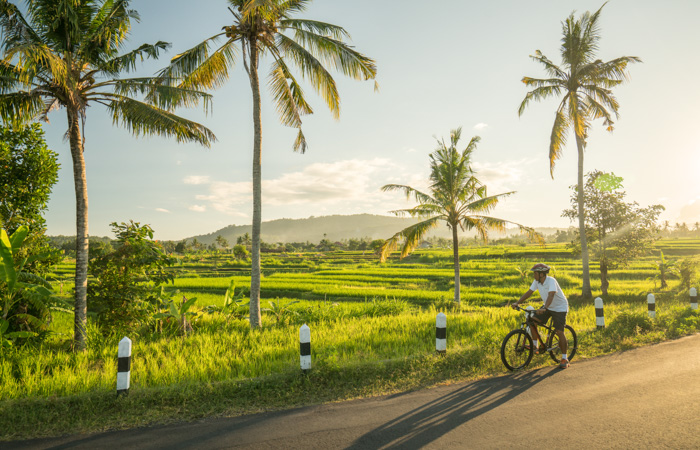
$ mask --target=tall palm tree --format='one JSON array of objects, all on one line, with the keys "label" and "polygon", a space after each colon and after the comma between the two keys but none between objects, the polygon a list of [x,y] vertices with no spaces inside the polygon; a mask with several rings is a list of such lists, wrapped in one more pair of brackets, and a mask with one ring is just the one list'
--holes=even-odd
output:
[{"label": "tall palm tree", "polygon": [[381,248],[381,257],[382,263],[402,242],[401,258],[407,256],[418,244],[425,235],[441,221],[445,222],[452,232],[455,282],[454,299],[460,305],[460,278],[458,230],[474,230],[486,242],[489,229],[504,231],[507,223],[516,225],[531,238],[543,242],[541,237],[533,229],[516,223],[486,215],[496,207],[500,199],[512,195],[514,191],[491,196],[487,195],[487,187],[479,180],[471,166],[471,156],[481,138],[473,137],[466,148],[460,152],[457,148],[461,135],[461,128],[451,131],[449,145],[439,140],[435,152],[430,155],[430,164],[431,168],[429,192],[425,193],[409,186],[393,184],[382,186],[383,191],[403,191],[409,199],[413,197],[419,204],[412,208],[402,210],[392,211],[395,215],[417,217],[426,219],[397,233],[385,242]]},{"label": "tall palm tree", "polygon": [[[129,8],[129,0],[27,0],[25,17],[16,5],[3,0],[0,4],[0,20],[2,57],[0,61],[0,117],[5,122],[20,126],[36,119],[47,121],[48,112],[65,107],[68,120],[67,136],[72,158],[76,197],[76,219],[77,225],[75,291],[75,344],[78,349],[84,349],[87,302],[88,224],[88,203],[85,162],[83,156],[85,139],[83,131],[89,105],[103,105],[115,125],[123,125],[135,135],[156,134],[173,137],[180,142],[194,141],[206,146],[215,138],[211,131],[201,125],[181,118],[171,112],[171,107],[180,104],[192,104],[200,100],[208,101],[210,95],[189,89],[173,87],[152,78],[119,79],[119,74],[135,71],[137,59],[155,58],[170,45],[160,41],[153,45],[145,44],[132,51],[121,53],[123,45],[130,32],[132,20],[139,21],[137,12]],[[144,96],[138,101],[134,96]]]},{"label": "tall palm tree", "polygon": [[335,69],[350,77],[363,80],[374,79],[376,75],[376,66],[373,60],[356,51],[342,39],[350,37],[342,27],[322,22],[291,17],[304,11],[310,0],[227,0],[233,23],[200,44],[174,58],[160,74],[167,79],[184,78],[181,87],[217,88],[226,81],[240,54],[249,80],[253,98],[253,121],[254,133],[253,156],[253,193],[252,260],[250,298],[250,323],[252,328],[260,327],[260,243],[261,221],[261,165],[262,133],[259,70],[261,57],[267,55],[271,63],[268,82],[282,124],[299,129],[293,150],[304,153],[307,146],[301,127],[303,115],[313,112],[297,79],[290,68],[295,65],[302,77],[308,80],[314,89],[325,101],[333,115],[338,118],[340,110],[340,100],[335,82],[326,67]]},{"label": "tall palm tree", "polygon": [[552,97],[563,96],[557,108],[551,135],[549,151],[550,173],[553,179],[555,161],[560,158],[567,141],[567,135],[569,127],[573,128],[578,151],[578,214],[582,256],[583,276],[582,297],[591,298],[589,267],[589,257],[585,231],[585,213],[583,205],[584,152],[589,129],[593,120],[602,118],[608,131],[613,131],[613,115],[617,120],[619,105],[612,93],[611,89],[628,79],[626,68],[629,63],[641,62],[640,58],[625,56],[604,62],[596,58],[600,36],[598,22],[603,6],[593,14],[586,12],[579,19],[575,18],[573,12],[562,24],[561,66],[557,66],[538,50],[532,58],[543,65],[549,78],[541,79],[525,77],[521,81],[534,89],[527,93],[517,112],[521,116],[531,100],[542,100]]}]

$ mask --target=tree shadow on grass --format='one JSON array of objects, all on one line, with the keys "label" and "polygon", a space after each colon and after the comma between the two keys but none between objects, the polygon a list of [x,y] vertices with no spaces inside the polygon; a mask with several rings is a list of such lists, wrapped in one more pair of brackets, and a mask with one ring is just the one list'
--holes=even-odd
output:
[{"label": "tree shadow on grass", "polygon": [[443,436],[450,431],[479,416],[490,411],[511,400],[540,382],[557,373],[557,369],[548,370],[544,369],[477,381],[425,404],[405,414],[388,421],[362,436],[347,448],[352,449],[401,447],[402,448],[420,448]]}]

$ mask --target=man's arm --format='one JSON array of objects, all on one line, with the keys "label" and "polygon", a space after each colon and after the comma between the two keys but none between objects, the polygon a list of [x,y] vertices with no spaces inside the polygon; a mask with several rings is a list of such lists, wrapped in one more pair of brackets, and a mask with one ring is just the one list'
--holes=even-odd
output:
[{"label": "man's arm", "polygon": [[533,292],[532,290],[528,289],[528,291],[522,295],[520,299],[513,304],[513,306],[516,306],[521,303],[528,299],[532,294]]},{"label": "man's arm", "polygon": [[551,304],[556,293],[556,291],[552,291],[548,293],[548,296],[542,309],[547,309]]}]

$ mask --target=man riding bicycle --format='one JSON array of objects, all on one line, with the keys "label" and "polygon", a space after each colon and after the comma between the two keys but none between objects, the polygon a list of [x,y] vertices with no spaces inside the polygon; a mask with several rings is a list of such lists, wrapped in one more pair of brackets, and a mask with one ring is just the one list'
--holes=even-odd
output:
[{"label": "man riding bicycle", "polygon": [[[555,278],[548,276],[550,269],[546,264],[538,263],[533,266],[530,270],[533,272],[534,280],[528,291],[521,296],[522,297],[511,306],[515,307],[526,300],[532,295],[534,291],[539,291],[541,297],[544,303],[543,307],[536,311],[533,317],[533,322],[544,324],[551,316],[555,331],[559,339],[559,345],[562,355],[559,367],[563,369],[569,367],[569,362],[567,357],[568,343],[564,332],[568,310],[568,301]],[[541,353],[545,351],[544,346],[538,347],[540,337],[536,326],[532,326],[530,330],[536,353]]]}]

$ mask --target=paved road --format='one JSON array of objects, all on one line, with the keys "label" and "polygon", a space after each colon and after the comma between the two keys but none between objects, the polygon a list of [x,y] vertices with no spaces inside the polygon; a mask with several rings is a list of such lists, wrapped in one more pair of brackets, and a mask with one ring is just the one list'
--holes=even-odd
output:
[{"label": "paved road", "polygon": [[700,334],[669,342],[585,361],[575,359],[570,369],[561,370],[553,366],[528,372],[384,397],[226,419],[211,419],[192,423],[50,439],[0,444],[3,448],[159,448],[178,449],[201,448],[212,449],[238,447],[257,449],[304,448],[347,448],[351,449],[380,448],[528,448],[552,445],[571,448],[700,448]]}]

